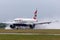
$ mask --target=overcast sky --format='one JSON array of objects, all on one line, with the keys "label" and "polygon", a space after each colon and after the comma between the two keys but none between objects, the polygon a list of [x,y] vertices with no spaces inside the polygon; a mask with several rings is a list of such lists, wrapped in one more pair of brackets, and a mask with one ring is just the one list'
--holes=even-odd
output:
[{"label": "overcast sky", "polygon": [[11,20],[12,20],[19,17],[23,17],[32,18],[33,16],[33,14],[36,8],[37,8],[38,12],[38,19],[39,19],[43,18],[41,19],[45,18],[43,19],[48,18],[60,18],[60,0],[0,0],[0,22]]}]

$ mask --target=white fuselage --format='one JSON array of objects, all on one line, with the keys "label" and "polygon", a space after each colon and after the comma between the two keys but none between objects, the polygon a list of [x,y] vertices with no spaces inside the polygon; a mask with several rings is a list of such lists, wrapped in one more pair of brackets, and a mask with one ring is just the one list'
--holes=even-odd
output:
[{"label": "white fuselage", "polygon": [[32,23],[37,21],[38,20],[27,18],[17,18],[13,20],[17,23]]}]

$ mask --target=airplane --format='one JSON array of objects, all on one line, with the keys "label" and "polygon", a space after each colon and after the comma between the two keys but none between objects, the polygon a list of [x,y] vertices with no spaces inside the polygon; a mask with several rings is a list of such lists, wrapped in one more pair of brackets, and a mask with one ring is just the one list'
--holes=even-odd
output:
[{"label": "airplane", "polygon": [[22,26],[27,27],[31,28],[29,29],[34,29],[36,25],[41,24],[50,24],[52,22],[48,21],[50,22],[39,22],[37,18],[37,8],[34,12],[34,14],[33,18],[17,18],[12,21],[8,22],[4,22],[7,24],[10,24],[9,26],[11,26],[9,27],[13,29],[17,28],[17,29]]}]

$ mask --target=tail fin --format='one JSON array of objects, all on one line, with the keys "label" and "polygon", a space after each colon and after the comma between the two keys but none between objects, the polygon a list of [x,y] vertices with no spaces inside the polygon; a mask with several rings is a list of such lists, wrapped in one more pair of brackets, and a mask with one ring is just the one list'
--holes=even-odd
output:
[{"label": "tail fin", "polygon": [[37,17],[37,8],[35,12],[34,11],[34,15],[33,19],[35,19],[36,21]]}]

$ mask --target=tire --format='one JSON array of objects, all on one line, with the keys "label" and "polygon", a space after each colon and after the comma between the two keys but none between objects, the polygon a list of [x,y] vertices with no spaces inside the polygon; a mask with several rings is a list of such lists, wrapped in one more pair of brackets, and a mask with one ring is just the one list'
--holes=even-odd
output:
[{"label": "tire", "polygon": [[31,30],[32,29],[35,27],[35,24],[31,25],[29,25]]},{"label": "tire", "polygon": [[14,25],[10,25],[10,27],[14,29],[16,27]]}]

